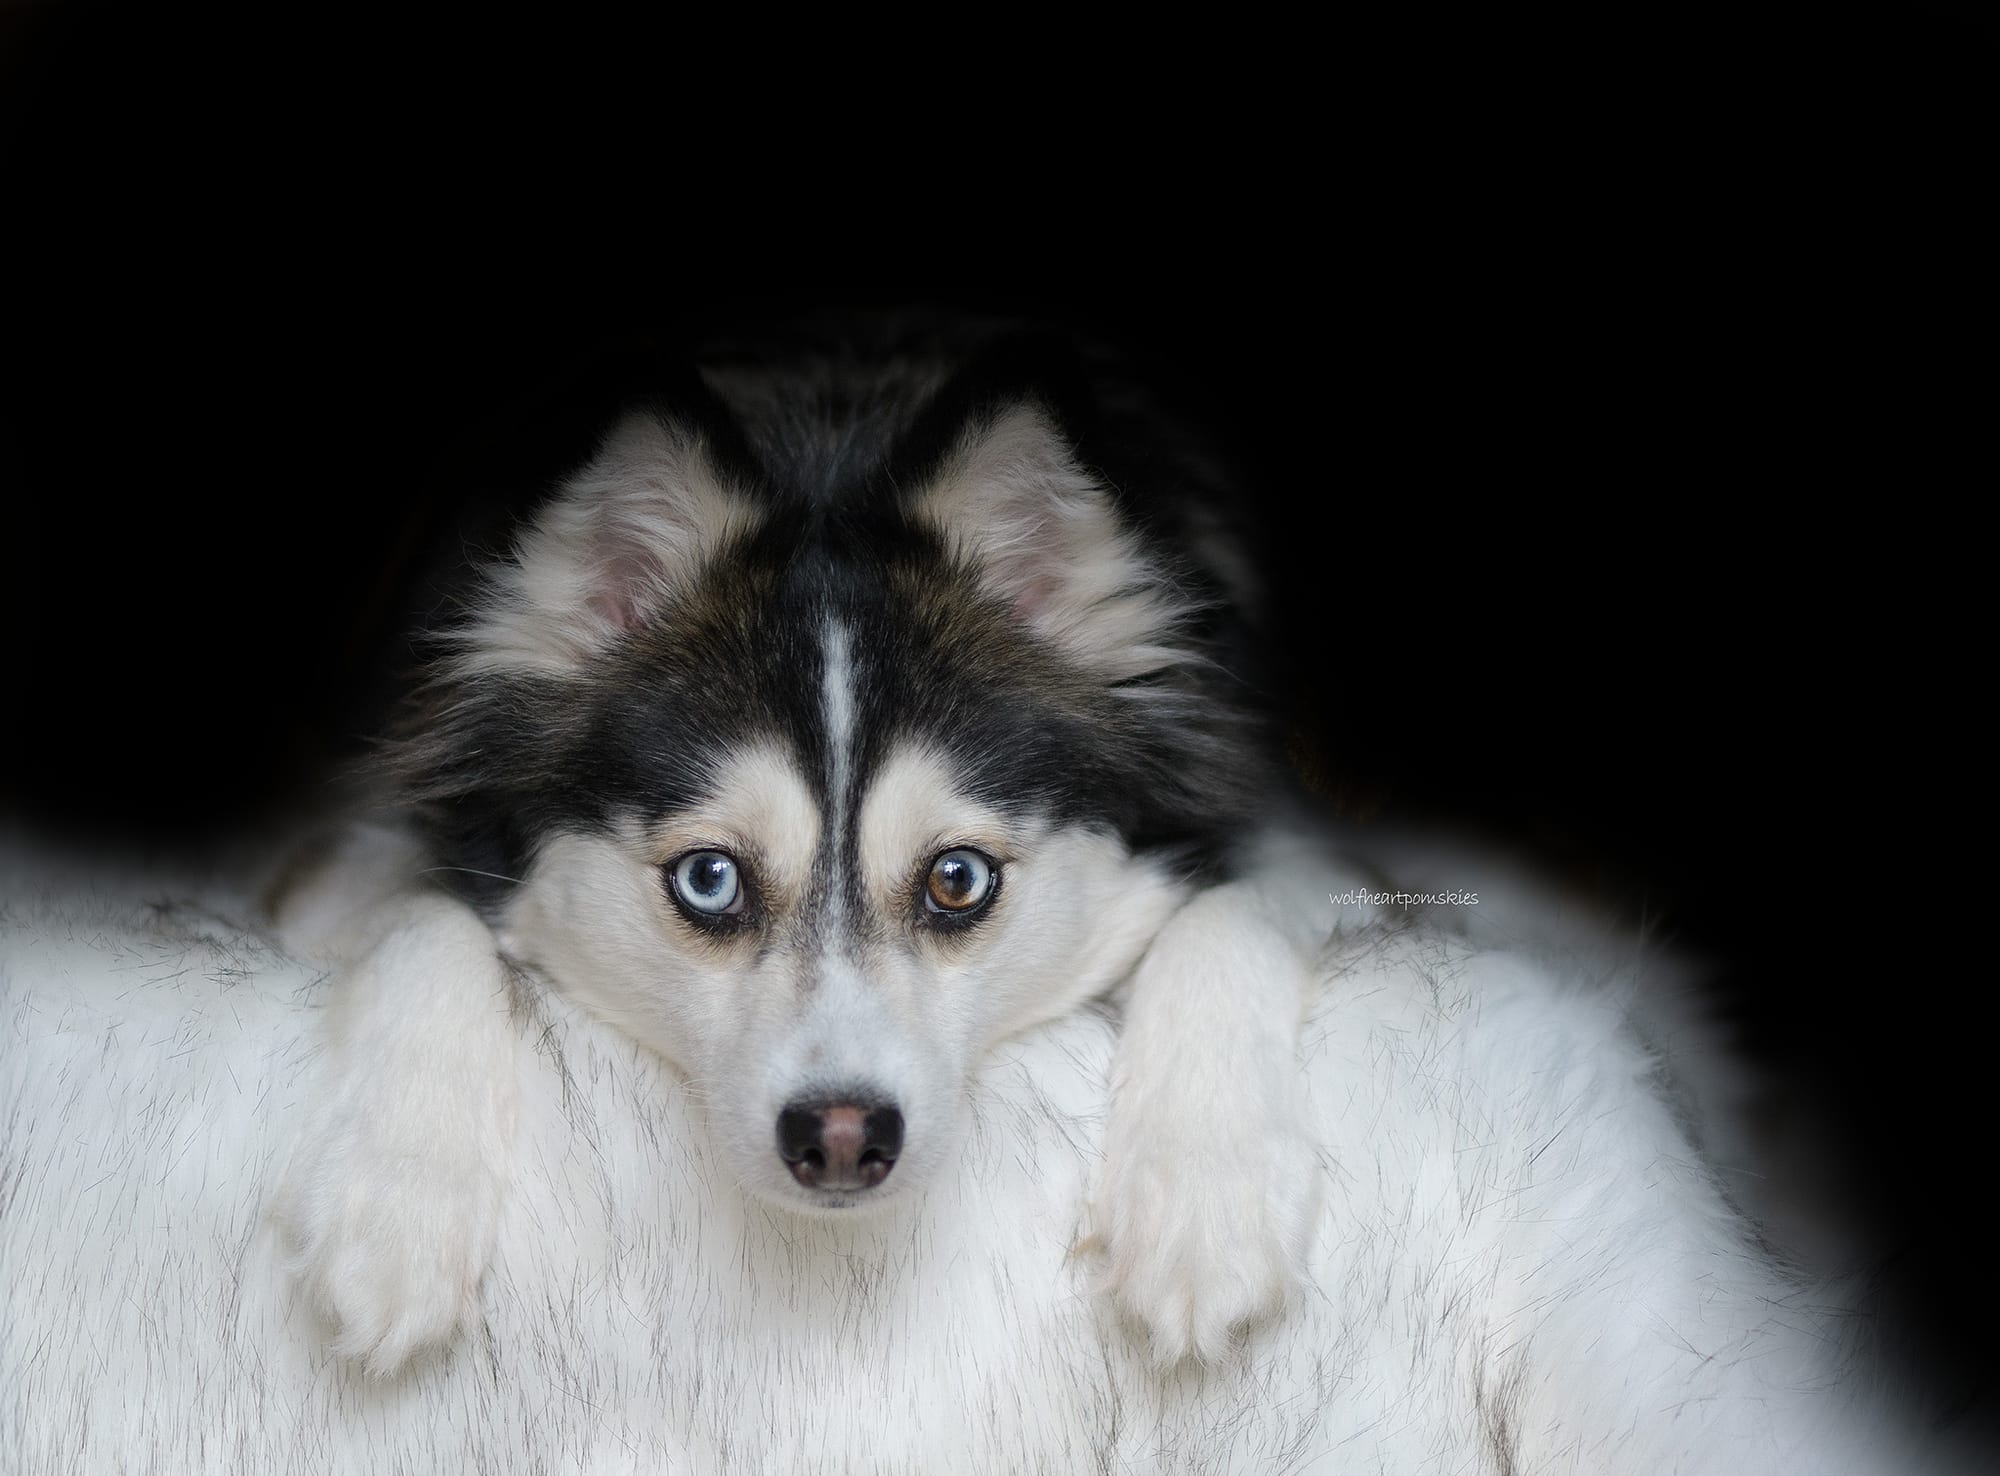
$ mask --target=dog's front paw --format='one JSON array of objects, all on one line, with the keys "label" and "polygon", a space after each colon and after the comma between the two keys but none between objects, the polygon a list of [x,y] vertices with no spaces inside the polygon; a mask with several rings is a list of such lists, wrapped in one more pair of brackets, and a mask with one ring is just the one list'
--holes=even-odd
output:
[{"label": "dog's front paw", "polygon": [[1099,1289],[1148,1333],[1154,1358],[1165,1366],[1190,1356],[1213,1363],[1226,1352],[1236,1331],[1277,1311],[1301,1276],[1319,1206],[1318,1165],[1304,1136],[1275,1128],[1261,1135],[1242,1131],[1185,1136],[1125,1127],[1114,1112],[1103,1175],[1093,1206],[1093,1242],[1105,1258]]},{"label": "dog's front paw", "polygon": [[476,1310],[479,1280],[493,1252],[501,1209],[500,1179],[479,1155],[431,1146],[419,1152],[372,1152],[354,1143],[295,1165],[276,1215],[288,1241],[291,1270],[302,1292],[334,1328],[333,1351],[360,1361],[372,1373],[386,1377],[401,1368],[413,1355],[451,1340]]}]

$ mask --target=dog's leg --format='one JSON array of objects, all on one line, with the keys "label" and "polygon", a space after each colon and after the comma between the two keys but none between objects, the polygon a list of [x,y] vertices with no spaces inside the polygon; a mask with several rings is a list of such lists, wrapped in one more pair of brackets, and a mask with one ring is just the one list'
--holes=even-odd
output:
[{"label": "dog's leg", "polygon": [[411,890],[377,902],[350,922],[349,936],[367,939],[367,947],[333,982],[322,1056],[275,1214],[290,1243],[294,1274],[315,1305],[337,1325],[336,1351],[359,1359],[379,1375],[395,1371],[417,1350],[449,1339],[473,1311],[480,1276],[492,1254],[508,1167],[516,1092],[510,984],[488,928],[471,909],[435,891]]},{"label": "dog's leg", "polygon": [[1132,976],[1116,1061],[1103,1176],[1094,1205],[1094,1229],[1109,1257],[1103,1288],[1150,1333],[1155,1354],[1165,1364],[1190,1354],[1213,1360],[1226,1349],[1232,1328],[1276,1309],[1300,1273],[1318,1209],[1319,1169],[1302,1121],[1297,1043],[1311,964],[1331,929],[1322,865],[1300,847],[1270,847],[1245,877],[1199,894],[1164,927]]}]

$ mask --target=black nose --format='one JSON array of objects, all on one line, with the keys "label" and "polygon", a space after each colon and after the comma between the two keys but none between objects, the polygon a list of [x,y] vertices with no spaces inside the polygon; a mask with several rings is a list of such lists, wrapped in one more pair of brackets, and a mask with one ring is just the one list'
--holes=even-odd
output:
[{"label": "black nose", "polygon": [[828,1102],[794,1102],[782,1108],[777,1121],[777,1147],[795,1179],[807,1188],[861,1190],[878,1186],[890,1173],[902,1147],[904,1122],[897,1105],[840,1100]]}]

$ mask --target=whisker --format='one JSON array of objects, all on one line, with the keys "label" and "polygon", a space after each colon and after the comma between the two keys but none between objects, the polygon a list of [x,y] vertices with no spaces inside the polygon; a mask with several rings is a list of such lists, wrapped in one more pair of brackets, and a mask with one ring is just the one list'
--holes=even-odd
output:
[{"label": "whisker", "polygon": [[445,871],[455,872],[486,877],[518,885],[524,884],[521,879],[509,877],[495,873],[465,867],[440,865],[421,869],[417,874],[422,875]]}]

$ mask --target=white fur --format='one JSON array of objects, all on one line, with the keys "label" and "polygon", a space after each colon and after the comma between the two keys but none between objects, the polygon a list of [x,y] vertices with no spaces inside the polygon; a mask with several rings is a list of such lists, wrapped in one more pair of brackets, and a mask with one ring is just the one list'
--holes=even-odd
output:
[{"label": "white fur", "polygon": [[436,892],[419,890],[358,914],[349,925],[373,938],[349,965],[327,1012],[324,1059],[314,1063],[303,1131],[275,1213],[289,1235],[292,1272],[337,1331],[333,1348],[382,1374],[398,1368],[417,1350],[453,1337],[475,1308],[477,1285],[489,1262],[512,1163],[515,1086],[509,984],[488,929],[468,908]]},{"label": "white fur", "polygon": [[[1155,1354],[1164,1364],[1191,1355],[1210,1361],[1222,1355],[1234,1330],[1280,1308],[1297,1283],[1303,1251],[1320,1204],[1293,1066],[1313,960],[1342,920],[1322,902],[1346,873],[1317,842],[1272,826],[1251,849],[1241,878],[1197,895],[1164,926],[1122,992],[1124,1012],[1102,1178],[1094,1200],[1094,1245],[1106,1251],[1101,1287],[1149,1333]],[[1374,915],[1365,909],[1344,920],[1351,929]]]},{"label": "white fur", "polygon": [[1107,1244],[1106,1289],[1149,1330],[1157,1357],[1168,1363],[1191,1354],[1210,1360],[1223,1356],[1232,1327],[1277,1309],[1296,1280],[1319,1203],[1312,1142],[1303,1130],[1295,1058],[1311,958],[1288,937],[1273,901],[1254,877],[1200,893],[1157,935],[1131,982],[1117,1057],[1104,1174],[1095,1196],[1096,1232]]},{"label": "white fur", "polygon": [[[309,1301],[292,1296],[266,1208],[279,1166],[327,1151],[311,1070],[325,980],[237,922],[248,906],[232,889],[171,875],[113,884],[19,852],[0,860],[0,1125],[0,1447],[18,1472],[896,1472],[1895,1473],[1941,1470],[1840,1378],[1829,1312],[1754,1255],[1663,1101],[1618,999],[1526,955],[1484,952],[1428,929],[1343,935],[1312,972],[1295,1079],[1326,1205],[1301,1258],[1307,1295],[1216,1364],[1155,1373],[1146,1348],[1089,1296],[1089,1258],[1071,1256],[1100,1150],[1115,1031],[1103,1014],[1072,1014],[982,1056],[973,1073],[964,1145],[924,1194],[871,1221],[801,1220],[739,1193],[695,1091],[628,1036],[531,983],[519,1014],[493,1011],[519,1098],[516,1161],[470,1339],[385,1384],[326,1354]],[[418,915],[413,938],[376,945],[470,983],[484,962],[429,953],[456,925]]]},{"label": "white fur", "polygon": [[823,635],[823,727],[831,760],[828,786],[833,810],[828,832],[842,834],[846,827],[846,807],[852,776],[855,711],[853,684],[854,676],[847,630],[839,620],[828,620]]}]

